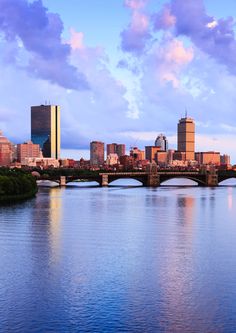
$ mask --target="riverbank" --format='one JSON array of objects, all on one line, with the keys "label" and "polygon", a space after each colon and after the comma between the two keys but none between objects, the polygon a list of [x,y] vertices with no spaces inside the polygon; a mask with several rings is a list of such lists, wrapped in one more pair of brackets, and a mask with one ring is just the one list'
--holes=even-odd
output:
[{"label": "riverbank", "polygon": [[30,174],[21,170],[1,168],[0,171],[0,204],[13,203],[26,200],[34,197],[38,190],[37,184],[35,178]]}]

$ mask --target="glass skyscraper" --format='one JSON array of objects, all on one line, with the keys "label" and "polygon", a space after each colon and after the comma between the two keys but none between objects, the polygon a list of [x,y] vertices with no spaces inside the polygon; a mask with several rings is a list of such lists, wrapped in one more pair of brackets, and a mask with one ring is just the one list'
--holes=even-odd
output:
[{"label": "glass skyscraper", "polygon": [[58,159],[60,156],[60,107],[56,105],[42,105],[38,106],[31,106],[31,141],[35,144],[39,144],[42,151],[44,157],[54,158]]}]

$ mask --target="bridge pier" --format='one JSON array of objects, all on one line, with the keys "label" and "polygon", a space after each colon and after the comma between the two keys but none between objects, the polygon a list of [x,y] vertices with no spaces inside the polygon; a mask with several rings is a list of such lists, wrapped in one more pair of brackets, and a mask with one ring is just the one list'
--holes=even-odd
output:
[{"label": "bridge pier", "polygon": [[156,187],[160,186],[160,175],[157,174],[159,173],[150,173],[149,175],[148,173],[147,182],[145,185],[148,187]]},{"label": "bridge pier", "polygon": [[213,187],[218,186],[219,181],[218,180],[218,174],[216,173],[208,173],[206,176],[206,186]]},{"label": "bridge pier", "polygon": [[60,176],[60,186],[66,186],[66,176]]},{"label": "bridge pier", "polygon": [[109,182],[108,179],[108,175],[106,174],[102,174],[102,177],[101,186],[106,187],[104,186],[108,186]]}]

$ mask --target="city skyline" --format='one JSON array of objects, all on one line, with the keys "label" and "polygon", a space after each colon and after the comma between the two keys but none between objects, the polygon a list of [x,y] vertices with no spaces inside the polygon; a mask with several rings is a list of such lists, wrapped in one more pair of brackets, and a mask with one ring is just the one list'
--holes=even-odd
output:
[{"label": "city skyline", "polygon": [[[63,2],[57,3],[51,0],[46,0],[34,5],[34,1],[23,1],[9,0],[7,5],[0,1],[1,16],[4,22],[0,27],[2,37],[1,46],[0,69],[3,77],[0,110],[0,128],[11,141],[22,142],[30,139],[30,117],[27,105],[40,105],[46,100],[62,106],[62,156],[75,155],[84,155],[76,149],[89,149],[89,142],[93,140],[109,142],[123,142],[128,146],[136,144],[141,147],[152,144],[158,133],[165,133],[172,148],[176,142],[176,133],[175,120],[181,118],[186,107],[196,122],[196,151],[211,150],[224,151],[232,156],[232,161],[236,160],[234,145],[236,134],[234,107],[236,103],[234,89],[236,83],[234,54],[236,49],[235,32],[232,15],[234,2],[230,0],[213,5],[211,1],[189,1],[187,6],[184,0],[160,1],[125,0],[107,4],[92,0],[82,3],[73,0],[70,7]],[[15,18],[8,14],[11,6],[22,20],[15,25]],[[30,29],[26,29],[27,24],[31,24]],[[198,36],[193,32],[198,28]],[[96,34],[92,33],[96,27]]]},{"label": "city skyline", "polygon": [[105,167],[128,169],[140,169],[145,170],[148,164],[154,162],[161,168],[189,167],[194,168],[214,165],[215,167],[232,168],[230,155],[226,155],[225,151],[221,152],[215,150],[211,151],[207,150],[201,151],[195,151],[195,121],[186,114],[183,118],[179,119],[177,126],[177,140],[176,145],[177,149],[168,149],[168,138],[162,133],[158,135],[153,145],[145,146],[145,150],[140,149],[136,146],[130,146],[129,153],[124,143],[107,143],[100,141],[90,141],[90,157],[82,156],[80,160],[76,162],[74,158],[69,155],[65,158],[60,158],[61,143],[60,136],[61,129],[60,114],[60,105],[47,105],[31,106],[31,139],[23,143],[12,143],[5,137],[1,133],[0,156],[0,165],[5,166],[35,166],[40,165],[44,167],[52,166],[57,168],[62,166],[97,169]]}]

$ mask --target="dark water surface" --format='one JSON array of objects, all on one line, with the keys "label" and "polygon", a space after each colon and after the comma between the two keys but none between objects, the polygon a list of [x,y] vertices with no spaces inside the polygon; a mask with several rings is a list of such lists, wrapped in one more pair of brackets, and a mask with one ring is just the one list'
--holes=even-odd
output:
[{"label": "dark water surface", "polygon": [[76,185],[65,188],[41,189],[36,199],[24,203],[6,207],[0,207],[0,332],[7,332],[236,332],[236,187],[219,187],[214,189],[193,187],[165,187],[154,189],[138,187],[80,188]]}]

